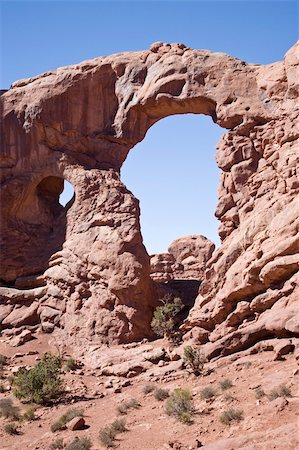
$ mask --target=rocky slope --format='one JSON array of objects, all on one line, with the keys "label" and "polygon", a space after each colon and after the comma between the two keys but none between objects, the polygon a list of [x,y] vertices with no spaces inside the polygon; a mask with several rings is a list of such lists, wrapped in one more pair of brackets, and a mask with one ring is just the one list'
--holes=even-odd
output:
[{"label": "rocky slope", "polygon": [[[272,350],[281,344],[281,340],[275,339],[262,352],[244,355],[238,359],[234,354],[214,363],[207,363],[201,376],[195,376],[187,370],[179,356],[180,348],[169,353],[166,342],[160,341],[130,344],[98,350],[94,345],[85,355],[77,369],[64,372],[63,376],[65,392],[61,399],[51,406],[37,406],[33,417],[15,421],[19,434],[9,436],[4,427],[13,422],[11,418],[0,417],[0,445],[3,450],[37,449],[48,450],[55,448],[50,446],[60,440],[59,448],[74,449],[68,446],[77,438],[90,438],[92,450],[106,448],[98,438],[101,430],[118,418],[124,418],[127,432],[119,433],[114,441],[115,447],[124,450],[193,450],[200,448],[207,450],[294,450],[298,448],[298,379],[299,373],[298,346],[295,354],[290,349],[278,360],[276,351]],[[58,352],[56,347],[47,343],[48,335],[36,335],[35,341],[31,341],[16,349],[2,340],[0,342],[0,354],[9,358],[3,368],[0,397],[0,413],[2,409],[2,401],[10,397],[20,416],[32,405],[22,404],[12,395],[10,376],[21,367],[33,367],[44,351]],[[190,389],[192,393],[193,412],[191,425],[182,423],[166,413],[166,399],[157,401],[154,391],[148,393],[148,386],[173,392],[176,388]],[[53,424],[70,409],[82,411],[84,422],[70,422],[62,430],[52,431]],[[140,406],[128,410],[127,414],[119,415],[119,406],[134,398]],[[233,410],[242,412],[240,420],[234,420],[229,423],[221,421],[223,414]],[[63,354],[66,358],[73,355],[65,349]],[[74,448],[87,448],[78,446]]]},{"label": "rocky slope", "polygon": [[[172,114],[194,113],[210,115],[217,124],[227,130],[218,146],[216,161],[222,171],[219,184],[219,197],[216,215],[220,221],[221,246],[207,262],[198,297],[184,325],[186,336],[204,345],[209,359],[249,348],[266,338],[299,336],[298,303],[299,234],[298,69],[298,43],[288,51],[283,61],[263,66],[244,62],[226,54],[191,49],[182,44],[155,43],[146,51],[119,54],[95,59],[16,82],[1,98],[1,212],[2,218],[0,310],[1,326],[8,331],[41,325],[44,332],[59,331],[62,340],[81,345],[89,341],[96,343],[128,342],[150,335],[151,314],[157,298],[157,289],[150,276],[150,259],[143,245],[140,230],[138,201],[121,181],[120,170],[130,149],[144,138],[147,130],[160,119]],[[57,202],[65,178],[75,187],[75,197],[66,209]]]}]

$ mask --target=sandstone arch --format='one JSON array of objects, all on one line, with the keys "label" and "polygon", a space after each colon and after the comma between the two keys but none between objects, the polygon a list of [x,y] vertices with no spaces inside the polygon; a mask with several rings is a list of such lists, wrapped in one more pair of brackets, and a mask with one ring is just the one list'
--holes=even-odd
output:
[{"label": "sandstone arch", "polygon": [[16,318],[20,307],[26,316],[25,298],[30,298],[45,330],[50,331],[57,325],[65,336],[97,342],[131,341],[149,333],[149,320],[156,290],[149,276],[149,259],[141,240],[138,202],[122,183],[119,176],[119,170],[130,149],[143,138],[148,128],[166,115],[189,112],[207,114],[221,126],[228,129],[218,146],[217,163],[223,172],[219,183],[219,200],[216,214],[221,222],[220,233],[223,244],[209,262],[197,302],[185,324],[186,331],[197,329],[211,357],[251,346],[264,337],[299,335],[295,302],[298,295],[298,253],[299,249],[298,222],[298,161],[296,119],[298,115],[297,46],[289,50],[284,61],[264,66],[246,63],[225,54],[191,49],[181,44],[156,43],[148,51],[119,54],[96,59],[17,82],[1,96],[2,112],[1,161],[2,173],[3,248],[1,266],[16,264],[15,242],[22,242],[22,217],[16,217],[15,205],[35,178],[52,170],[50,174],[68,179],[76,189],[76,200],[67,217],[66,239],[62,250],[50,259],[49,267],[43,274],[46,285],[37,292],[26,292],[5,287],[1,288],[1,307],[2,327],[20,326]]}]

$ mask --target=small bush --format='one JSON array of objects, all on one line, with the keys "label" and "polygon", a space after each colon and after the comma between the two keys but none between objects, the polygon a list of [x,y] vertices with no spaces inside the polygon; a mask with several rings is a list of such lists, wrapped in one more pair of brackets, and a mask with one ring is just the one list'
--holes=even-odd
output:
[{"label": "small bush", "polygon": [[194,411],[192,399],[192,395],[189,389],[175,389],[171,394],[166,403],[166,413],[171,416],[175,417],[182,422],[190,424],[192,421],[192,416]]},{"label": "small bush", "polygon": [[223,424],[228,425],[233,421],[240,421],[243,417],[243,411],[235,409],[231,409],[224,411],[220,416],[220,420]]},{"label": "small bush", "polygon": [[60,420],[62,419],[58,419],[58,420],[54,422],[51,426],[51,430],[53,433],[55,432],[64,430],[66,427],[66,423],[62,421]]},{"label": "small bush", "polygon": [[174,332],[175,324],[174,319],[177,314],[182,310],[183,306],[182,302],[180,298],[176,298],[172,301],[170,296],[165,296],[161,301],[164,305],[159,306],[155,309],[153,318],[151,324],[152,329],[157,335],[162,337],[171,338]]},{"label": "small bush", "polygon": [[144,394],[148,394],[153,392],[156,388],[154,384],[148,384],[144,386],[143,391]]},{"label": "small bush", "polygon": [[153,395],[156,400],[161,401],[162,401],[169,397],[169,391],[165,389],[161,388],[158,388],[154,390]]},{"label": "small bush", "polygon": [[215,397],[216,393],[214,389],[211,387],[206,387],[202,389],[200,393],[200,398],[203,399],[209,399]]},{"label": "small bush", "polygon": [[65,367],[67,371],[75,370],[79,367],[78,366],[75,359],[71,357],[72,358],[68,358],[65,362]]},{"label": "small bush", "polygon": [[201,352],[199,348],[195,348],[190,345],[189,345],[184,348],[184,353],[183,358],[186,365],[189,366],[195,375],[199,375],[202,372],[205,360],[205,359]]},{"label": "small bush", "polygon": [[113,447],[114,445],[114,440],[116,436],[117,433],[110,427],[112,426],[107,426],[103,428],[102,428],[99,433],[99,439],[103,446],[104,446],[107,448]]},{"label": "small bush", "polygon": [[127,406],[128,404],[129,409],[136,409],[140,407],[140,403],[134,398],[132,398],[127,401]]},{"label": "small bush", "polygon": [[114,440],[117,434],[120,433],[127,431],[124,419],[115,419],[112,423],[112,424],[105,427],[100,430],[99,435],[99,439],[102,444],[107,448],[112,447],[114,447]]},{"label": "small bush", "polygon": [[3,366],[7,364],[7,362],[8,358],[4,355],[0,354],[0,367],[2,368]]},{"label": "small bush", "polygon": [[65,414],[64,414],[55,422],[51,425],[51,431],[54,432],[63,430],[66,428],[66,424],[74,418],[77,417],[83,417],[84,413],[83,409],[78,409],[72,408],[68,410],[67,410]]},{"label": "small bush", "polygon": [[23,419],[28,421],[32,421],[36,420],[35,411],[36,410],[32,407],[29,408],[24,412],[22,418],[23,416]]},{"label": "small bush", "polygon": [[222,391],[224,391],[231,388],[233,385],[231,380],[227,378],[226,378],[222,380],[220,380],[219,384]]},{"label": "small bush", "polygon": [[287,386],[284,384],[283,384],[275,388],[270,392],[269,397],[271,401],[279,397],[291,397],[291,389]]},{"label": "small bush", "polygon": [[180,422],[185,423],[183,424],[187,424],[189,425],[193,423],[193,418],[191,413],[189,412],[182,412],[179,417]]},{"label": "small bush", "polygon": [[19,420],[20,416],[19,409],[19,407],[15,406],[11,398],[5,398],[0,400],[0,415],[6,418],[12,419],[15,420]]},{"label": "small bush", "polygon": [[137,409],[140,405],[138,401],[135,399],[133,398],[126,401],[125,401],[118,405],[117,410],[120,414],[124,415],[127,414],[128,410],[131,409]]},{"label": "small bush", "polygon": [[257,388],[256,388],[254,392],[255,392],[255,395],[256,399],[259,399],[265,396],[265,393],[263,389],[259,387]]},{"label": "small bush", "polygon": [[49,450],[52,450],[63,449],[64,447],[63,439],[61,438],[56,439],[49,447]]},{"label": "small bush", "polygon": [[3,384],[0,384],[0,393],[4,393],[5,392],[5,388]]},{"label": "small bush", "polygon": [[127,430],[125,424],[125,420],[123,419],[119,419],[119,418],[114,420],[110,427],[116,433],[121,433],[126,431]]},{"label": "small bush", "polygon": [[13,423],[9,423],[5,424],[4,429],[5,432],[10,435],[17,435],[18,433],[18,429],[17,424],[12,422]]},{"label": "small bush", "polygon": [[45,404],[58,397],[62,392],[62,381],[60,377],[61,362],[61,358],[50,353],[45,353],[36,366],[30,369],[22,368],[19,370],[13,379],[14,393],[18,399],[22,399],[40,404]]},{"label": "small bush", "polygon": [[91,440],[90,439],[86,437],[81,437],[83,438],[75,438],[68,446],[67,444],[66,450],[90,450],[92,446]]}]

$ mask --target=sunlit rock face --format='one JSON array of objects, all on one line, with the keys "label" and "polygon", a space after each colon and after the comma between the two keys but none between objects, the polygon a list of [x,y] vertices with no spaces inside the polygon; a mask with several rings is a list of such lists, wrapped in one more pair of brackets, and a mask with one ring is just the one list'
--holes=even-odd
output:
[{"label": "sunlit rock face", "polygon": [[203,280],[207,263],[210,259],[215,249],[215,245],[205,237],[201,235],[193,235],[179,238],[172,242],[169,247],[167,253],[164,253],[151,255],[150,266],[151,277],[155,282],[164,283],[168,281],[177,279],[196,280],[201,281]]},{"label": "sunlit rock face", "polygon": [[[155,43],[147,51],[124,53],[95,59],[16,82],[9,90],[1,94],[1,213],[0,318],[3,328],[41,325],[45,331],[56,331],[65,341],[80,345],[85,342],[127,342],[150,335],[151,314],[157,295],[154,281],[150,278],[150,260],[141,239],[138,201],[121,181],[120,170],[130,149],[143,139],[147,130],[161,118],[174,114],[194,113],[210,115],[215,122],[226,130],[217,148],[216,162],[222,171],[219,183],[219,198],[216,213],[222,245],[206,263],[199,294],[184,326],[186,333],[204,337],[207,356],[214,357],[244,349],[267,337],[299,335],[298,306],[299,201],[298,146],[298,44],[290,49],[283,61],[268,65],[249,64],[226,54],[191,49],[182,44]],[[65,209],[58,202],[64,179],[74,186],[75,196]]]}]

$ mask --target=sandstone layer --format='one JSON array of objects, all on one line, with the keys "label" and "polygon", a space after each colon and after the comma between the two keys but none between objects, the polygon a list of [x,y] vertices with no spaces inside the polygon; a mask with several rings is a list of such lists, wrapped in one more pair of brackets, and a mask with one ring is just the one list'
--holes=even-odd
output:
[{"label": "sandstone layer", "polygon": [[[249,348],[264,338],[299,336],[298,304],[299,232],[298,71],[298,43],[288,51],[283,61],[267,65],[250,64],[223,53],[191,49],[182,44],[154,43],[149,50],[102,57],[19,81],[1,95],[1,262],[0,313],[2,328],[11,329],[40,325],[46,331],[60,330],[63,340],[80,344],[85,341],[104,342],[128,342],[150,334],[151,313],[156,300],[155,284],[150,277],[150,259],[143,244],[140,230],[138,201],[121,181],[120,170],[130,149],[143,139],[148,129],[161,118],[174,114],[193,113],[210,115],[213,121],[226,130],[218,146],[216,161],[221,170],[217,216],[220,222],[219,233],[223,244],[209,260],[195,305],[184,325],[187,336],[205,344],[207,355],[212,358]],[[68,180],[75,189],[74,199],[63,209],[58,201],[64,180]]]},{"label": "sandstone layer", "polygon": [[215,245],[205,237],[201,235],[192,235],[177,239],[171,243],[166,253],[151,255],[150,263],[151,267],[151,277],[154,281],[162,283],[176,279],[203,280],[207,262],[209,261],[215,249]]}]

